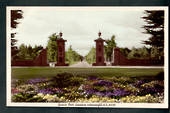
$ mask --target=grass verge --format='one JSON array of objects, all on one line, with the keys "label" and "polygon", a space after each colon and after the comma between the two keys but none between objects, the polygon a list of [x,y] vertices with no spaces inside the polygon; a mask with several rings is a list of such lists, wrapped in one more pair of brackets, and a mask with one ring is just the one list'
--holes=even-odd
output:
[{"label": "grass verge", "polygon": [[52,77],[56,75],[57,74],[67,72],[67,73],[71,73],[76,76],[76,75],[83,76],[98,76],[106,78],[108,77],[117,76],[137,77],[151,77],[155,76],[159,73],[165,71],[161,68],[126,68],[57,68],[39,67],[29,67],[27,68],[12,68],[12,70],[11,74],[12,78],[17,79],[28,79],[35,78],[48,77]]}]

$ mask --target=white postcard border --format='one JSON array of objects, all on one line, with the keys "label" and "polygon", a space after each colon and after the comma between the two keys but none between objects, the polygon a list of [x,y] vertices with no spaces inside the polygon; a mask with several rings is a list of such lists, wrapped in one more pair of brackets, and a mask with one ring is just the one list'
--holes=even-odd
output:
[{"label": "white postcard border", "polygon": [[[6,74],[7,72],[6,79],[6,106],[26,107],[91,107],[110,108],[168,108],[168,65],[168,7],[166,6],[161,7],[153,6],[145,7],[141,6],[137,7],[117,7],[113,6],[101,7],[84,7],[86,6],[79,7],[64,7],[58,6],[60,7],[54,6],[45,7],[39,6],[33,6],[29,7],[23,6],[7,6],[6,10],[6,37],[6,56],[7,60],[6,61]],[[164,103],[100,103],[102,102],[96,103],[53,103],[17,103],[11,102],[11,51],[11,47],[8,45],[11,45],[10,32],[11,34],[10,19],[10,10],[28,9],[28,11],[31,7],[32,9],[45,8],[49,9],[53,8],[57,8],[59,10],[66,10],[69,8],[69,10],[73,9],[77,9],[82,10],[80,9],[87,10],[130,10],[142,10],[140,9],[149,10],[164,10],[165,12],[165,26],[164,24],[165,32],[165,53],[165,59],[164,70],[165,74],[164,87]]]}]

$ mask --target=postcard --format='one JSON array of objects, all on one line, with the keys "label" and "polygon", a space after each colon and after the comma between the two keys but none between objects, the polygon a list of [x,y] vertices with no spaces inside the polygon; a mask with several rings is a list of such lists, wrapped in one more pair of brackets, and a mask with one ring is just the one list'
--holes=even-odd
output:
[{"label": "postcard", "polygon": [[27,107],[79,107],[124,108],[168,108],[168,7],[115,7],[111,6],[107,7],[72,7],[56,7],[46,7],[42,6],[32,7],[20,6],[16,7],[12,6],[8,6],[7,9],[6,25],[7,35],[6,39],[7,51],[7,71],[6,80],[7,98],[6,100],[7,106]]}]

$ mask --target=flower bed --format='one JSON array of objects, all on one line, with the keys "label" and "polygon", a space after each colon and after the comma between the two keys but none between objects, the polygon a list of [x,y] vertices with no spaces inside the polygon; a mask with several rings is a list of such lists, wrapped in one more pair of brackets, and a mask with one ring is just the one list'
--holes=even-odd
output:
[{"label": "flower bed", "polygon": [[61,73],[63,74],[58,74],[54,77],[50,78],[38,78],[27,80],[13,80],[12,85],[11,91],[12,95],[12,101],[15,102],[105,102],[128,103],[162,103],[164,98],[164,82],[163,80],[153,79],[135,78],[125,77],[118,77],[102,78],[94,76],[86,76],[88,77],[80,76],[73,76],[72,74],[68,73]]}]

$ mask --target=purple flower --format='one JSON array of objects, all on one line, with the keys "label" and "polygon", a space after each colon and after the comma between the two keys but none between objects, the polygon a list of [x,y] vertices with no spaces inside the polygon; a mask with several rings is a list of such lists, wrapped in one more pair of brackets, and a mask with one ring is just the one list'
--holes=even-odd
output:
[{"label": "purple flower", "polygon": [[58,93],[62,93],[65,92],[61,89],[57,89],[56,92]]},{"label": "purple flower", "polygon": [[26,82],[29,84],[34,84],[47,81],[45,78],[37,78],[35,79],[31,79]]},{"label": "purple flower", "polygon": [[104,96],[110,97],[114,96],[114,93],[112,92],[106,92],[106,95]]},{"label": "purple flower", "polygon": [[96,92],[95,94],[99,96],[105,96],[105,93],[103,92]]},{"label": "purple flower", "polygon": [[130,92],[119,89],[118,90],[114,90],[113,95],[114,96],[126,96],[130,94]]},{"label": "purple flower", "polygon": [[134,85],[134,86],[139,87],[143,84],[146,83],[142,80],[138,80]]},{"label": "purple flower", "polygon": [[50,88],[46,88],[48,89],[42,89],[38,91],[38,93],[47,94],[54,94],[56,92]]},{"label": "purple flower", "polygon": [[97,92],[97,90],[91,89],[87,90],[85,90],[85,93],[89,95],[89,94],[93,94]]},{"label": "purple flower", "polygon": [[101,80],[99,81],[94,83],[93,85],[96,86],[112,86],[113,83],[109,81]]}]

